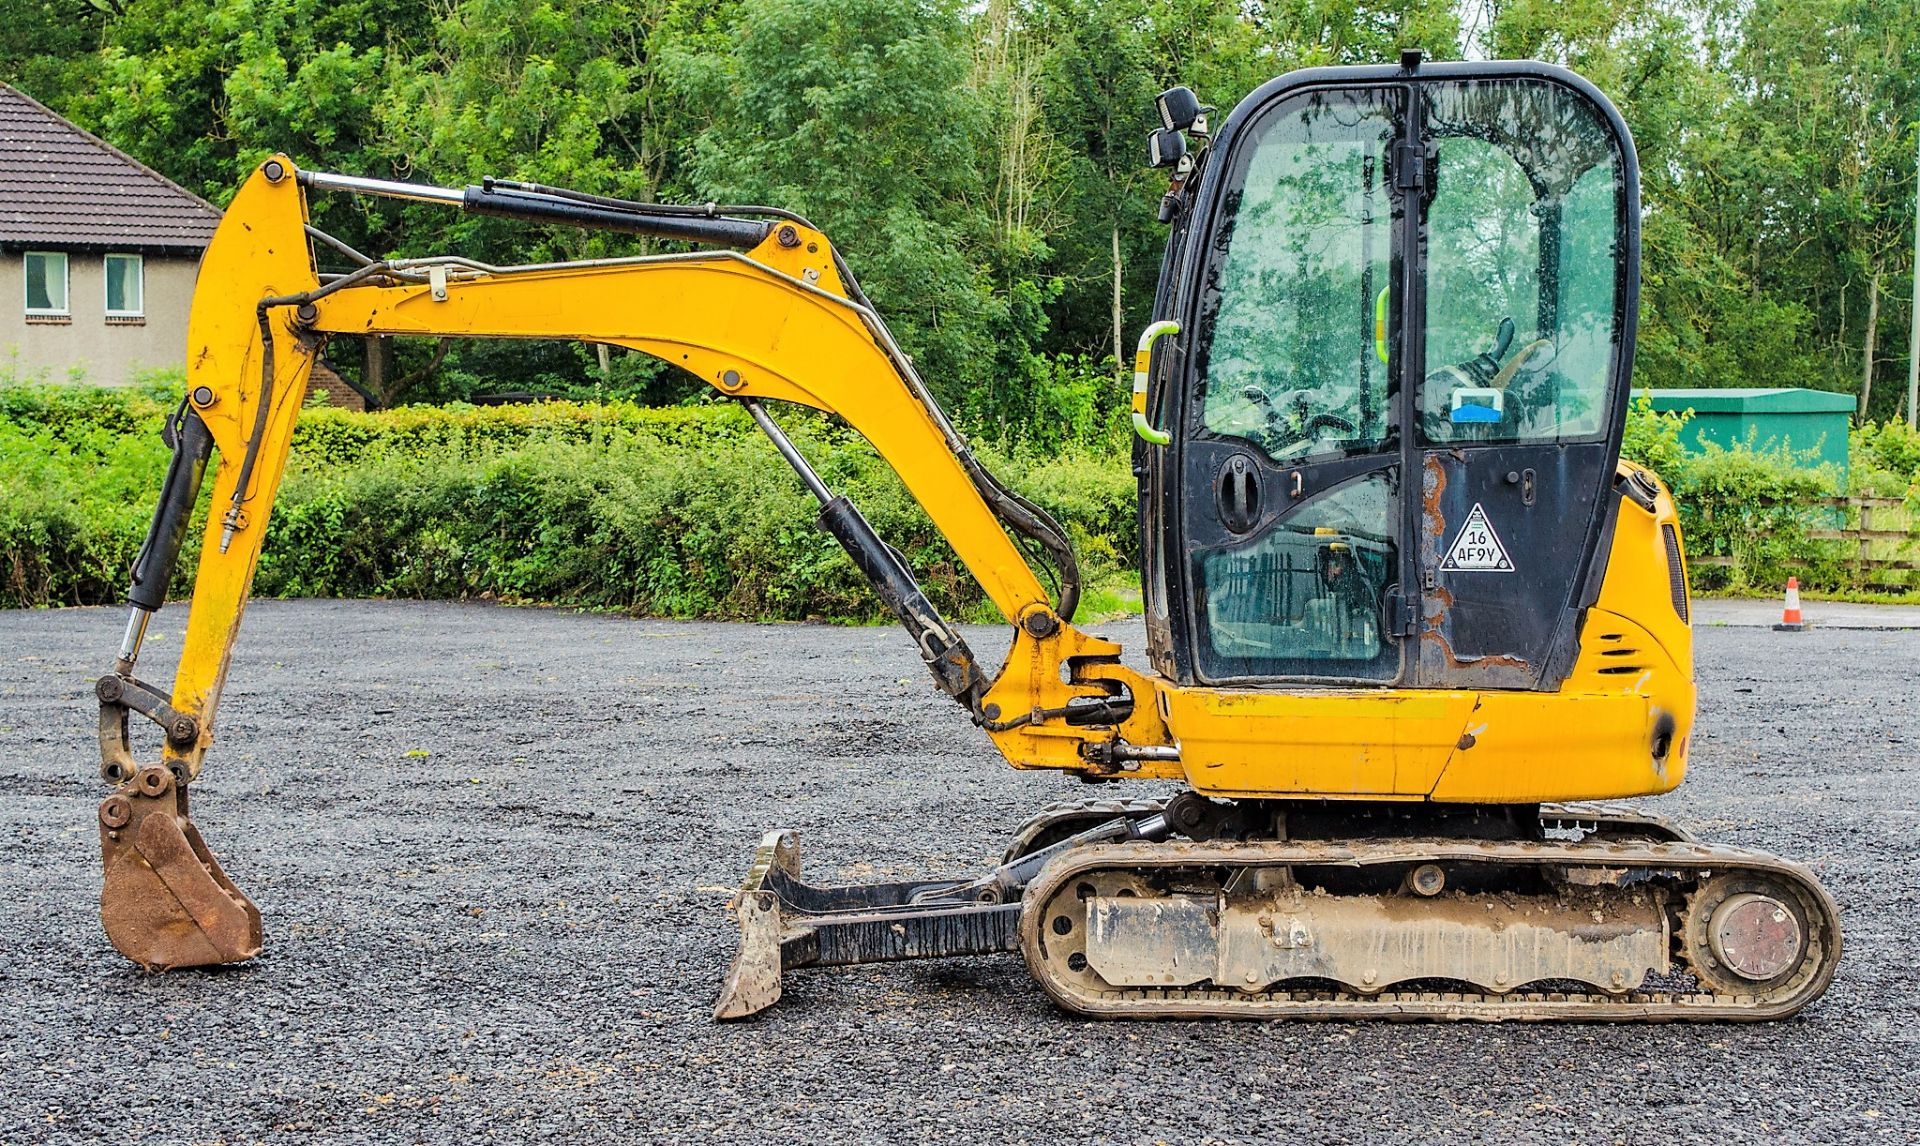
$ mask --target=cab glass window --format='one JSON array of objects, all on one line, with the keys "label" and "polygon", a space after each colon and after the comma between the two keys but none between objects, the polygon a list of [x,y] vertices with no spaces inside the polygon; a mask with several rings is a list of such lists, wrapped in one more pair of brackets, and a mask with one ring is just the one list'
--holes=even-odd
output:
[{"label": "cab glass window", "polygon": [[1210,434],[1247,440],[1277,462],[1344,456],[1381,450],[1396,432],[1386,324],[1375,323],[1394,264],[1393,233],[1398,212],[1385,162],[1399,129],[1402,94],[1394,89],[1304,93],[1285,100],[1252,124],[1235,150],[1202,288],[1199,352],[1204,391],[1200,420]]},{"label": "cab glass window", "polygon": [[1422,437],[1430,443],[1563,441],[1601,437],[1609,426],[1609,403],[1620,344],[1624,169],[1615,139],[1595,107],[1574,90],[1533,80],[1434,84],[1422,92],[1432,158],[1432,194],[1424,209],[1426,244],[1425,364],[1419,405]]},{"label": "cab glass window", "polygon": [[1242,546],[1208,553],[1202,559],[1204,633],[1201,668],[1204,679],[1298,676],[1361,680],[1392,680],[1400,670],[1396,643],[1382,639],[1383,596],[1397,577],[1395,470],[1382,470],[1345,483],[1311,499],[1258,538]]}]

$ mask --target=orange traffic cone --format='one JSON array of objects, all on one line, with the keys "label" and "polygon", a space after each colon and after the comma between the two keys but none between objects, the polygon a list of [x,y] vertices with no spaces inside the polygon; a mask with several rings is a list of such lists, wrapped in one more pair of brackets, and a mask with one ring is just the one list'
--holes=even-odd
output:
[{"label": "orange traffic cone", "polygon": [[1772,627],[1776,631],[1807,631],[1811,626],[1803,619],[1799,595],[1799,589],[1797,577],[1789,577],[1786,587],[1782,621]]}]

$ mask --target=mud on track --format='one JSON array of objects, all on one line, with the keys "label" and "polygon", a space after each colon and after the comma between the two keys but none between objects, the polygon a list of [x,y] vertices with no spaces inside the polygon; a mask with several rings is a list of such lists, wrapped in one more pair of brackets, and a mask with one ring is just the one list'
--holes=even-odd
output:
[{"label": "mud on track", "polygon": [[[721,906],[765,827],[799,827],[809,872],[842,879],[977,868],[1032,808],[1086,790],[1066,777],[1011,772],[931,682],[895,630],[668,623],[474,605],[266,601],[251,606],[195,817],[266,916],[268,953],[254,965],[212,973],[143,974],[117,958],[98,929],[92,680],[119,642],[119,609],[0,613],[0,935],[0,1142],[974,1141],[1623,1142],[1908,1142],[1920,1137],[1920,632],[1699,629],[1703,708],[1688,785],[1648,806],[1708,838],[1775,851],[1814,865],[1842,905],[1847,953],[1832,991],[1799,1019],[1778,1025],[1626,1028],[1084,1022],[1051,1008],[1014,957],[792,974],[783,1003],[756,1022],[720,1027],[706,1017],[734,940]],[[164,680],[185,614],[171,607],[157,620],[144,671]],[[983,655],[997,659],[1005,637],[987,628],[968,632]],[[1136,625],[1097,627],[1139,649]]]}]

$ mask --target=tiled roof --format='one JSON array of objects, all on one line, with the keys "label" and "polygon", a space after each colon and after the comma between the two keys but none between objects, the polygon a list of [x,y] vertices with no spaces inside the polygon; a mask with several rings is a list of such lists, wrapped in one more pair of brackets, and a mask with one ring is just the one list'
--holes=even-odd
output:
[{"label": "tiled roof", "polygon": [[208,203],[9,86],[0,83],[0,246],[113,247],[199,251],[207,246],[220,214]]}]

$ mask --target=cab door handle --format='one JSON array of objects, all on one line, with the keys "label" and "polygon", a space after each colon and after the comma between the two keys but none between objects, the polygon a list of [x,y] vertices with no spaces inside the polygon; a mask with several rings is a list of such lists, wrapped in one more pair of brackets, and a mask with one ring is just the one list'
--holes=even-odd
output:
[{"label": "cab door handle", "polygon": [[1519,471],[1508,471],[1505,476],[1508,484],[1519,484],[1522,504],[1529,507],[1535,504],[1537,493],[1536,471],[1530,467]]},{"label": "cab door handle", "polygon": [[1237,454],[1230,459],[1220,474],[1216,493],[1220,520],[1233,534],[1246,534],[1258,524],[1262,516],[1261,491],[1258,470],[1245,454]]}]

